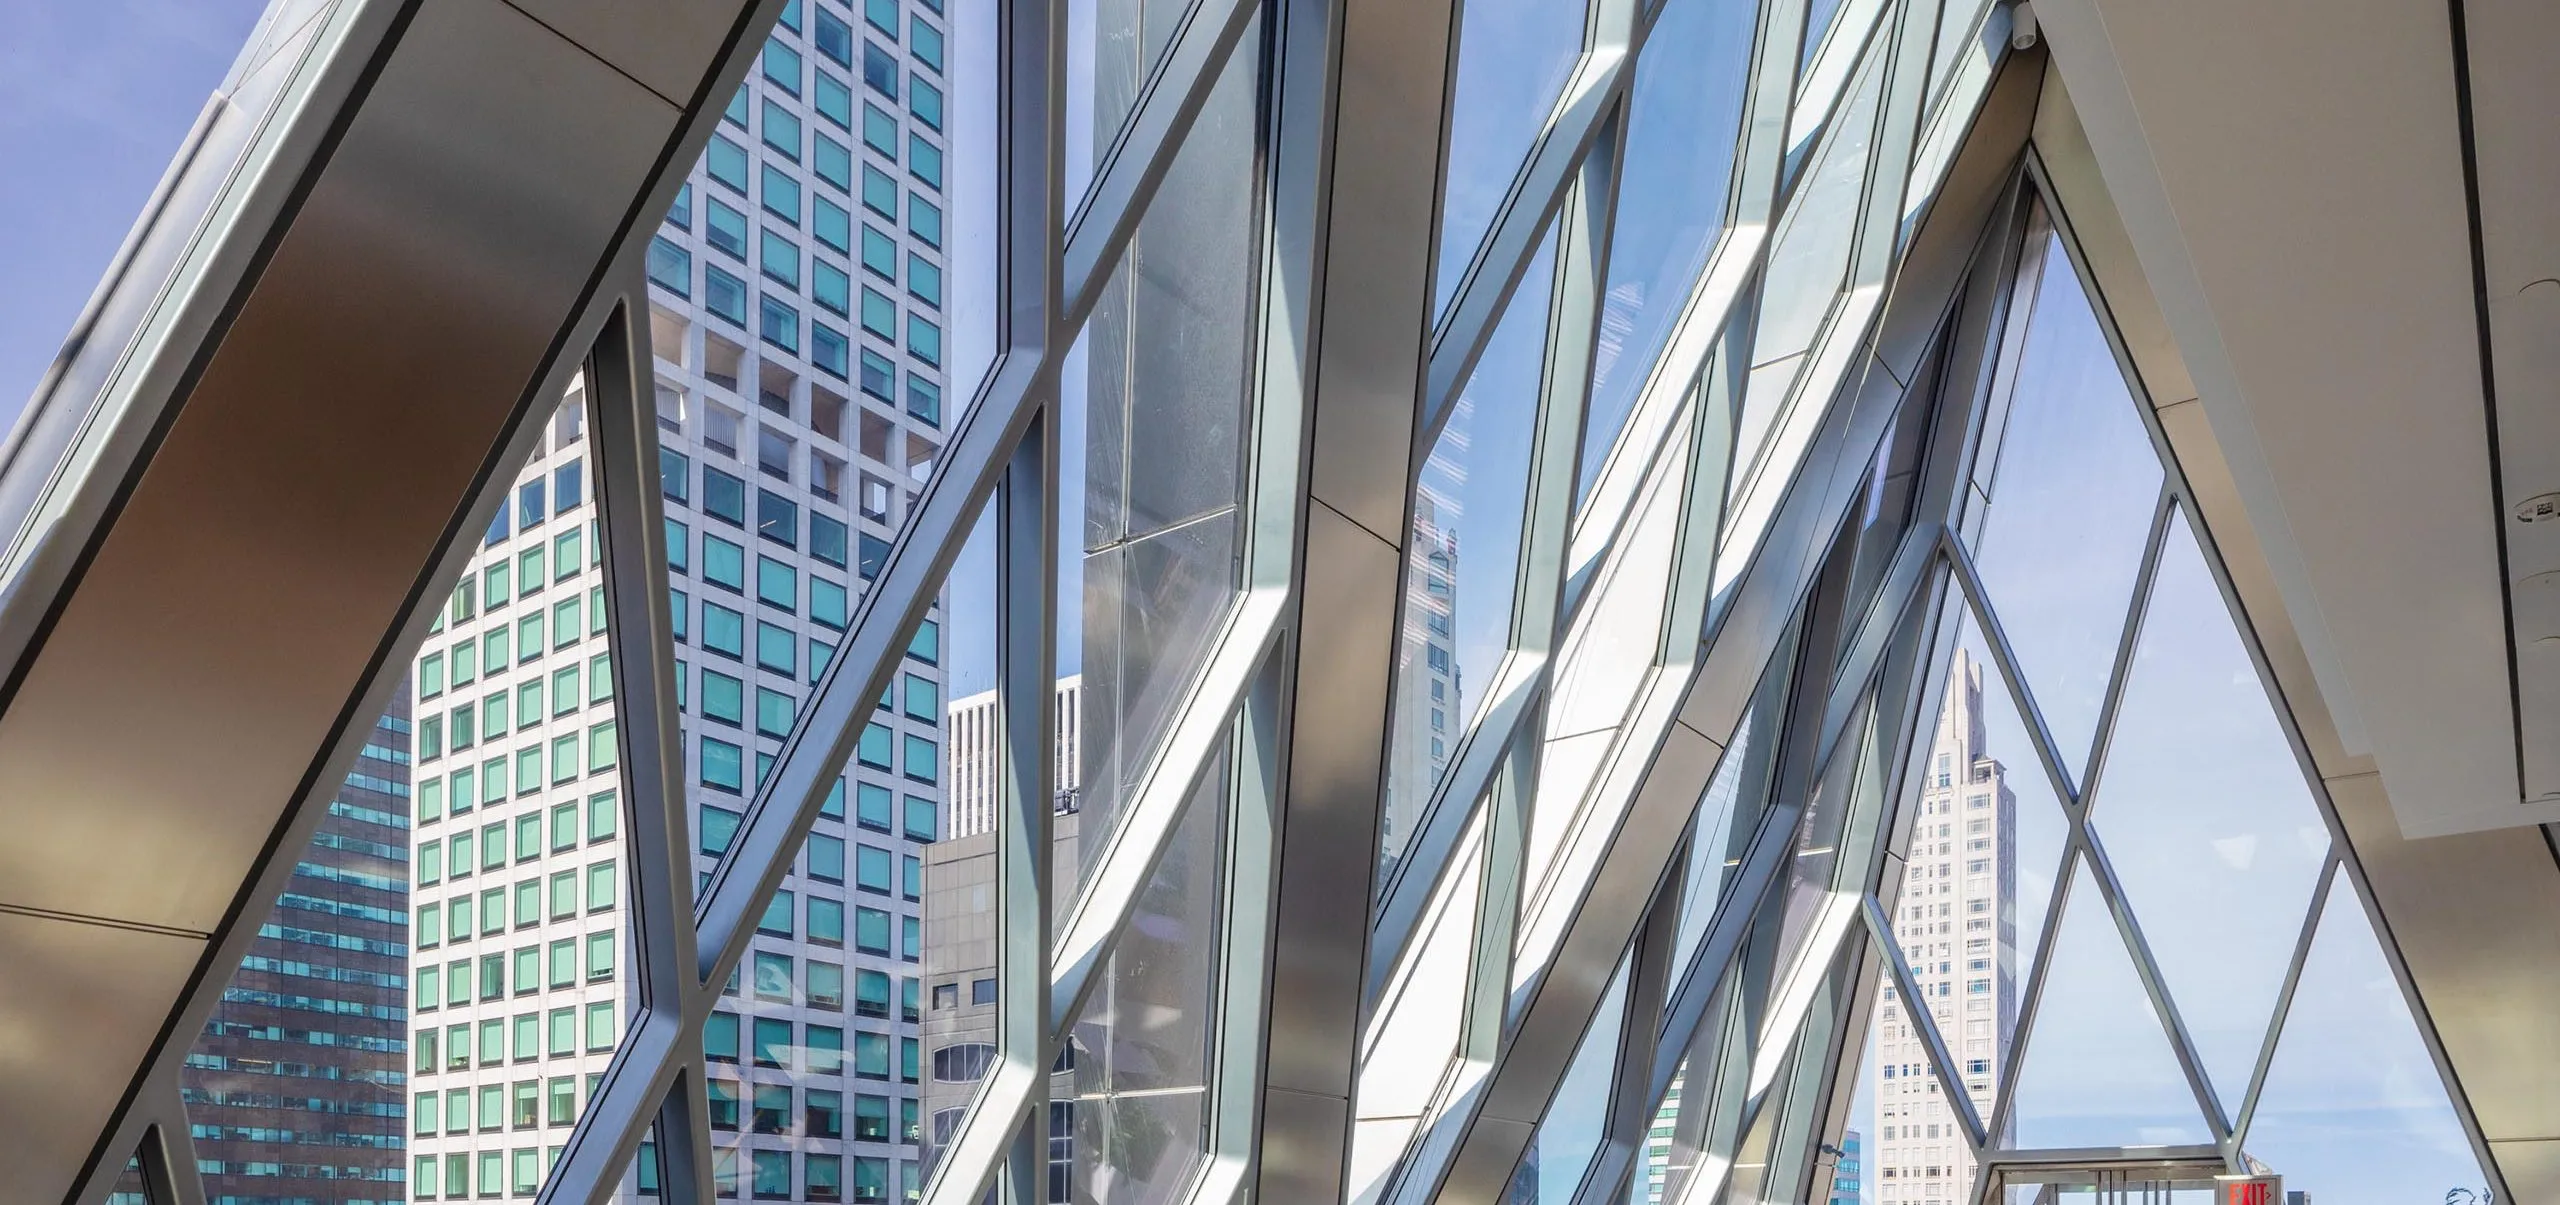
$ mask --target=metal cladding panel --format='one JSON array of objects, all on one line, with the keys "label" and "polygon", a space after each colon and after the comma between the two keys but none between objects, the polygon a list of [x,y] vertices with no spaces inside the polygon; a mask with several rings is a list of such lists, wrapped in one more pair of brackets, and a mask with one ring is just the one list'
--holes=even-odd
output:
[{"label": "metal cladding panel", "polygon": [[141,1060],[172,999],[202,956],[206,943],[191,937],[0,912],[0,1054],[0,1186],[0,1205],[59,1201],[129,1083],[122,1070]]},{"label": "metal cladding panel", "polygon": [[204,932],[215,930],[330,735],[534,379],[670,135],[676,112],[618,73],[497,0],[449,0],[422,7],[246,297],[68,597],[0,722],[0,822],[22,837],[0,853],[0,903]]}]

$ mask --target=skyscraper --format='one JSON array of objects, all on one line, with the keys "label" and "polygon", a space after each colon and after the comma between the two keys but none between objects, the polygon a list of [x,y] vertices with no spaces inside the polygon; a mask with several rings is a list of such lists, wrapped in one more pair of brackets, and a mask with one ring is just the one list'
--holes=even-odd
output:
[{"label": "skyscraper", "polygon": [[[1455,532],[1443,523],[1440,500],[1428,487],[1416,494],[1399,643],[1399,685],[1394,696],[1392,750],[1381,848],[1389,864],[1398,857],[1420,819],[1468,721],[1455,644],[1458,541]],[[1443,476],[1459,470],[1435,454],[1433,468]]]},{"label": "skyscraper", "polygon": [[[947,23],[934,0],[795,0],[784,13],[650,245],[651,330],[685,781],[696,871],[716,864],[940,453],[944,417]],[[413,1189],[417,1199],[529,1192],[545,1173],[616,1045],[631,1005],[617,743],[596,520],[586,495],[581,395],[573,390],[511,491],[416,668],[420,748],[415,1042]],[[916,1194],[921,847],[938,835],[942,782],[942,632],[928,618],[705,1032],[716,1187],[767,1201],[886,1201]],[[655,1189],[646,1165],[628,1190]]]},{"label": "skyscraper", "polygon": [[1833,1159],[1831,1187],[1828,1196],[1829,1205],[1862,1205],[1862,1135],[1857,1129],[1845,1130]]},{"label": "skyscraper", "polygon": [[[2006,768],[1988,747],[1983,709],[1984,668],[1959,647],[1950,666],[1946,697],[1924,767],[1895,927],[1929,1014],[1947,1044],[1966,1092],[1979,1116],[1990,1115],[2002,1059],[2014,1029],[2018,978],[2023,969],[2015,965],[2016,800],[2005,779]],[[1884,1203],[1946,1201],[1965,1193],[1975,1165],[1906,1010],[1920,1007],[1886,985],[1879,1000],[1872,1157],[1862,1160]]]},{"label": "skyscraper", "polygon": [[411,729],[405,690],[377,722],[273,911],[263,924],[186,1062],[183,1089],[207,1196],[236,1205],[366,1205],[407,1200],[405,1142]]}]

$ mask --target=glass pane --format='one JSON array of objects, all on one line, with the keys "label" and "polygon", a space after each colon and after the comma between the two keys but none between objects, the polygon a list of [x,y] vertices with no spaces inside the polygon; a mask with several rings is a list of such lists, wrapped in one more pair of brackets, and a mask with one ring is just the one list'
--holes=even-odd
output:
[{"label": "glass pane", "polygon": [[[905,895],[915,890],[906,875],[920,874],[923,976],[914,986],[854,971],[848,1007],[859,1016],[904,1017],[921,1008],[922,1085],[915,1118],[889,1118],[881,1104],[860,1095],[849,1101],[848,1132],[871,1141],[918,1142],[918,1174],[930,1173],[995,1062],[999,1004],[1005,990],[1041,990],[998,980],[998,822],[1003,801],[997,655],[998,551],[992,505],[964,544],[946,582],[939,652],[952,697],[945,711],[944,821],[939,838],[921,849],[919,866],[891,869],[864,828],[884,809],[878,797],[855,800],[855,863],[850,869],[857,934],[863,908],[883,908],[880,894]],[[1053,816],[1052,871],[1071,874],[1077,848],[1072,810]],[[1056,724],[1068,725],[1078,686],[1072,678],[1058,683]],[[1062,800],[1074,787],[1071,779],[1056,783]]]},{"label": "glass pane", "polygon": [[1249,414],[1245,378],[1252,287],[1257,71],[1253,54],[1238,54],[1218,83],[1063,369],[1059,655],[1062,673],[1082,675],[1079,790],[1086,869],[1105,846],[1130,791],[1140,782],[1238,593],[1238,523]]},{"label": "glass pane", "polygon": [[1777,707],[1763,708],[1756,702],[1736,727],[1735,739],[1723,757],[1698,806],[1685,868],[1672,965],[1675,975],[1689,965],[1760,824],[1769,762],[1775,754]]},{"label": "glass pane", "polygon": [[107,1198],[107,1205],[155,1205],[150,1199],[139,1156],[128,1158],[127,1164],[114,1183]]},{"label": "glass pane", "polygon": [[2412,1014],[2351,883],[2343,874],[2335,880],[2291,1005],[2245,1145],[2249,1154],[2283,1176],[2287,1192],[2306,1192],[2312,1201],[2491,1201],[2485,1178]]},{"label": "glass pane", "polygon": [[[1434,285],[1434,314],[1445,309],[1551,113],[1583,47],[1583,6],[1546,0],[1481,0],[1463,7],[1456,78],[1452,93],[1447,174]],[[1521,287],[1543,279],[1543,271],[1533,270]]]},{"label": "glass pane", "polygon": [[[1928,1035],[1933,1033],[1954,1053],[1962,1050],[1960,1036],[1970,1023],[1971,1001],[1941,989],[1949,986],[1935,959],[1926,961],[1904,949],[1922,999],[1904,998],[1886,968],[1867,1035],[1868,1051],[1844,1137],[1858,1137],[1857,1182],[1891,1183],[1901,1195],[1961,1199],[1969,1196],[1975,1162],[1964,1135],[1960,1111],[1951,1104],[1929,1050]],[[1970,1093],[1977,1117],[1987,1116],[1987,1093]]]},{"label": "glass pane", "polygon": [[1404,974],[1391,983],[1363,1042],[1363,1057],[1355,1088],[1355,1123],[1351,1162],[1352,1200],[1375,1200],[1448,1077],[1451,1059],[1460,1051],[1482,891],[1485,819],[1481,811],[1458,847],[1459,859],[1434,899],[1433,909]]},{"label": "glass pane", "polygon": [[1155,1205],[1178,1199],[1203,1153],[1208,1112],[1209,1046],[1217,1004],[1218,935],[1224,903],[1225,815],[1229,799],[1227,758],[1219,757],[1196,791],[1101,978],[1071,1028],[1074,1187],[1076,1200]]},{"label": "glass pane", "polygon": [[2010,1143],[2029,1148],[2191,1144],[2211,1141],[2191,1090],[2109,912],[2084,868],[2076,871],[2018,1075]]},{"label": "glass pane", "polygon": [[[1105,160],[1174,33],[1196,0],[1067,0],[1064,191],[1068,215],[1071,220],[1096,170]],[[1249,35],[1238,47],[1238,58],[1254,58],[1258,39]]]},{"label": "glass pane", "polygon": [[1515,1205],[1565,1205],[1573,1200],[1604,1135],[1625,1012],[1625,991],[1629,964],[1623,960],[1601,999],[1557,1088],[1554,1099],[1524,1153],[1504,1200]]},{"label": "glass pane", "polygon": [[1728,496],[1738,498],[1749,488],[1769,433],[1791,404],[1824,405],[1829,398],[1796,397],[1795,391],[1814,342],[1841,291],[1855,237],[1885,73],[1883,54],[1872,54],[1865,63],[1843,113],[1821,145],[1818,162],[1798,190],[1771,247],[1752,354],[1753,365],[1735,443],[1736,470],[1729,480]]},{"label": "glass pane", "polygon": [[1381,881],[1391,871],[1496,683],[1499,669],[1512,644],[1513,608],[1539,402],[1553,247],[1552,238],[1539,251],[1425,464],[1417,487],[1407,554],[1380,869]]},{"label": "glass pane", "polygon": [[1812,1200],[1831,1205],[1860,1205],[1873,1194],[1869,1186],[1876,1164],[1876,1148],[1871,1136],[1880,1133],[1879,1092],[1903,1082],[1898,1074],[1890,1086],[1880,1077],[1879,1052],[1895,1050],[1879,1037],[1887,1034],[1887,1023],[1880,1011],[1866,1032],[1851,1107],[1830,1157],[1828,1187],[1817,1173]]},{"label": "glass pane", "polygon": [[1922,769],[1921,792],[1909,856],[1913,878],[1896,918],[1917,972],[1962,994],[1966,1012],[1962,1032],[1947,1035],[1967,1063],[1986,1058],[1993,1069],[2003,1066],[2027,977],[2037,958],[2061,869],[2069,822],[2013,702],[2013,694],[1969,615],[1960,616],[1945,696]]},{"label": "glass pane", "polygon": [[2181,515],[2169,532],[2102,773],[2093,787],[2092,820],[2224,1108],[2235,1112],[2253,1069],[2330,841],[2327,827],[2200,548]]},{"label": "glass pane", "polygon": [[2157,456],[2103,330],[2058,238],[2048,237],[1989,498],[1975,546],[1983,587],[2017,657],[2031,695],[2075,783],[2086,763],[2163,476]]},{"label": "glass pane", "polygon": [[[290,881],[253,941],[181,1070],[182,1090],[208,1197],[337,1199],[341,1182],[397,1182],[411,1167],[403,1146],[426,1120],[412,1109],[412,1092],[426,1094],[470,1078],[448,1074],[440,1037],[454,1010],[442,999],[418,1002],[412,1034],[411,903],[412,713],[404,690],[378,720]],[[428,899],[442,900],[444,887],[419,889],[422,920]],[[475,891],[482,877],[474,874],[452,890]],[[507,948],[500,938],[465,947]],[[440,965],[450,939],[433,944]]]},{"label": "glass pane", "polygon": [[1724,228],[1728,189],[1758,8],[1748,0],[1667,0],[1647,44],[1679,48],[1678,54],[1642,56],[1632,88],[1628,133],[1611,247],[1610,270],[1578,481],[1586,493]]}]

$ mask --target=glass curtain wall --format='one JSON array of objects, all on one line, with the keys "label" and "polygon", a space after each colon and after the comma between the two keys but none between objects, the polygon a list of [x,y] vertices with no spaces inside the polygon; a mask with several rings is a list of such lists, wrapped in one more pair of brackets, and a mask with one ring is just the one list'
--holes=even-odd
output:
[{"label": "glass curtain wall", "polygon": [[[1303,449],[1291,196],[1304,164],[1307,10],[1279,0],[1069,2],[1045,28],[979,0],[786,2],[637,266],[620,327],[477,500],[468,558],[390,710],[190,1064],[186,1101],[205,1178],[262,1176],[312,1200],[617,1199],[1181,1203],[1237,1200],[1256,1169],[1273,1010],[1275,832],[1320,802],[1281,772],[1284,736],[1324,704],[1276,686],[1313,659]],[[1355,1202],[2056,1202],[2077,1189],[2001,1178],[2059,1152],[2284,1173],[2289,1189],[2437,1199],[2486,1184],[2345,846],[2174,462],[2031,165],[1973,163],[1970,208],[1939,208],[1994,86],[2032,94],[2002,6],[1975,0],[1608,0],[1561,8],[1480,0],[1450,14],[1439,187],[1423,220],[1414,436],[1384,603],[1373,859],[1338,871],[1364,912],[1340,1195]]]}]

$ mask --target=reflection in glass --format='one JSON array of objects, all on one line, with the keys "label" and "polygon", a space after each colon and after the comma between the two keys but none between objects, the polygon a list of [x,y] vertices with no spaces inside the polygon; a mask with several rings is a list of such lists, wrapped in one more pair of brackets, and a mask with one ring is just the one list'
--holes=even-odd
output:
[{"label": "reflection in glass", "polygon": [[1351,1194],[1355,1201],[1374,1201],[1441,1088],[1465,1033],[1467,993],[1477,937],[1478,912],[1481,901],[1486,817],[1481,810],[1457,847],[1459,860],[1433,899],[1432,912],[1409,960],[1411,968],[1391,985],[1363,1042],[1363,1056],[1355,1088]]},{"label": "reflection in glass", "polygon": [[1460,397],[1418,480],[1406,553],[1380,869],[1382,882],[1416,830],[1437,786],[1484,706],[1512,643],[1513,609],[1545,345],[1553,239],[1539,250]]},{"label": "reflection in glass", "polygon": [[1208,1113],[1209,1042],[1215,1013],[1228,788],[1226,759],[1222,756],[1206,771],[1105,970],[1071,1029],[1074,1200],[1155,1205],[1179,1198],[1203,1150]]},{"label": "reflection in glass", "polygon": [[[415,1037],[410,1031],[412,728],[408,696],[402,690],[375,724],[287,885],[232,976],[179,1076],[206,1191],[212,1197],[333,1197],[341,1181],[396,1182],[406,1170],[404,1115],[416,1122],[409,1093],[439,1083],[443,1055],[428,1063],[442,1031],[437,1012],[421,1011]],[[441,905],[421,905],[420,919],[440,919]]]},{"label": "reflection in glass", "polygon": [[1622,1026],[1625,1022],[1625,990],[1630,964],[1622,960],[1580,1041],[1555,1094],[1554,1103],[1534,1133],[1511,1182],[1505,1201],[1524,1205],[1564,1205],[1572,1201],[1604,1136]]},{"label": "reflection in glass", "polygon": [[1991,500],[1974,545],[1983,586],[2071,780],[2077,783],[2087,761],[2163,476],[2147,430],[2099,322],[2057,235],[2048,238],[1989,496]]},{"label": "reflection in glass", "polygon": [[2225,1109],[2235,1109],[2252,1071],[2329,843],[2328,829],[2198,545],[2181,515],[2169,533],[2091,807],[2095,827]]},{"label": "reflection in glass", "polygon": [[2466,1133],[2349,877],[2341,874],[2334,881],[2280,1036],[2244,1149],[2284,1177],[2287,1191],[2308,1192],[2312,1201],[2484,1201],[2491,1199]]},{"label": "reflection in glass", "polygon": [[1758,6],[1745,0],[1666,0],[1648,44],[1678,48],[1676,54],[1641,56],[1633,84],[1606,293],[1578,481],[1587,493],[1724,227],[1729,183]]},{"label": "reflection in glass", "polygon": [[1259,19],[1217,83],[1062,372],[1061,569],[1058,587],[1061,673],[1082,675],[1082,858],[1088,873],[1208,654],[1238,589],[1238,515],[1248,414],[1245,378],[1253,273]]},{"label": "reflection in glass", "polygon": [[[1463,7],[1457,67],[1452,93],[1446,181],[1434,286],[1433,315],[1445,309],[1552,111],[1582,49],[1584,6],[1547,0],[1479,0]],[[1533,267],[1519,288],[1542,287],[1546,272]]]},{"label": "reflection in glass", "polygon": [[2019,1147],[2044,1148],[2205,1143],[2211,1139],[2193,1094],[2106,905],[2084,866],[2075,872],[2018,1073],[2008,1141]]},{"label": "reflection in glass", "polygon": [[[1071,220],[1096,170],[1105,160],[1175,32],[1196,0],[1067,0],[1064,196],[1068,216]],[[1248,35],[1238,54],[1251,58],[1254,39]]]}]

